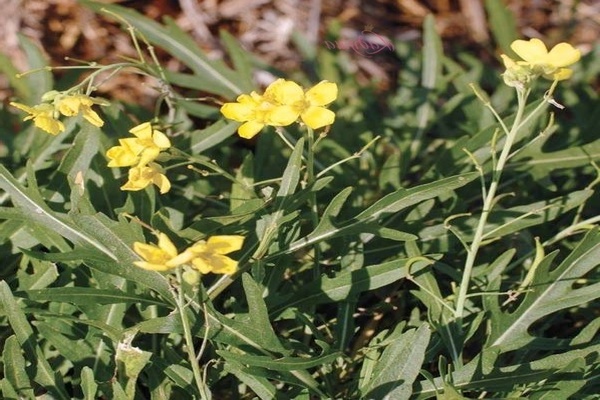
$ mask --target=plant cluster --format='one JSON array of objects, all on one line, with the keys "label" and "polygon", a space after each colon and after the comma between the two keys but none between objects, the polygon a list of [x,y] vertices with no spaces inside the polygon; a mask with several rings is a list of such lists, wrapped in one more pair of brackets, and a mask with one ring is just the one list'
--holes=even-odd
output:
[{"label": "plant cluster", "polygon": [[[381,100],[372,88],[359,87],[343,64],[345,55],[325,48],[311,60],[318,80],[299,73],[292,79],[276,78],[262,91],[252,82],[253,60],[226,32],[221,37],[232,64],[209,59],[172,20],[160,25],[124,7],[87,2],[83,4],[124,24],[139,55],[107,66],[94,63],[48,68],[40,51],[26,38],[20,39],[33,70],[10,77],[18,99],[1,111],[17,132],[0,131],[0,251],[5,261],[0,283],[0,323],[3,327],[0,390],[4,399],[38,398],[183,399],[341,399],[594,398],[599,391],[598,290],[600,247],[597,185],[600,181],[600,140],[596,136],[599,97],[588,86],[600,69],[598,49],[585,57],[569,43],[560,43],[550,49],[539,39],[523,40],[497,26],[495,32],[505,70],[501,73],[465,52],[446,58],[431,16],[424,21],[422,49],[404,42],[393,47],[404,66],[396,92]],[[118,74],[140,74],[153,78],[158,95],[154,111],[98,96],[104,82]],[[188,67],[188,73],[169,71],[160,64],[153,47],[157,45]],[[66,76],[56,82],[56,69]]]}]

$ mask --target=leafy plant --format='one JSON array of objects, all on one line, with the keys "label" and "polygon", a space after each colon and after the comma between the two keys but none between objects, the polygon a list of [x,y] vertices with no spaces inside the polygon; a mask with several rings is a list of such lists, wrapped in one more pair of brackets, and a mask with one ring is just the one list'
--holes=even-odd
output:
[{"label": "leafy plant", "polygon": [[[510,45],[522,61],[504,59],[505,71],[497,73],[464,50],[446,52],[431,16],[424,21],[422,49],[410,43],[393,43],[403,66],[396,91],[376,104],[374,88],[360,87],[341,65],[345,55],[303,43],[322,82],[307,89],[282,77],[264,90],[253,84],[252,70],[259,67],[228,33],[220,35],[232,64],[209,59],[171,19],[158,24],[123,6],[83,2],[88,8],[118,20],[130,33],[139,57],[111,65],[82,64],[76,85],[59,92],[39,50],[28,39],[20,38],[32,71],[14,79],[15,67],[3,59],[19,102],[3,113],[19,130],[16,135],[0,133],[4,147],[0,169],[0,250],[3,257],[0,315],[2,327],[2,398],[164,399],[168,398],[353,399],[570,398],[592,399],[598,391],[598,271],[600,248],[597,211],[600,146],[588,117],[598,112],[598,94],[588,88],[593,78],[575,63],[570,80],[564,80],[579,51],[564,43],[544,54],[536,41],[515,41],[508,14],[502,14],[504,24],[491,24],[497,43],[506,52]],[[92,96],[105,74],[139,73],[153,78],[158,89],[155,111]],[[184,74],[163,68],[153,48],[159,47],[188,68]],[[598,60],[597,50],[579,61],[586,66]],[[498,13],[499,1],[486,1],[488,13]],[[20,123],[19,108],[34,124]],[[239,146],[239,135],[257,137]]]}]

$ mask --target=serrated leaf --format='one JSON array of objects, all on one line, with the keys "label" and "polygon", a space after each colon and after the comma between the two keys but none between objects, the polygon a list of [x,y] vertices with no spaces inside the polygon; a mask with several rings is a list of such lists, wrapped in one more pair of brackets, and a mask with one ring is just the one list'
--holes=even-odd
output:
[{"label": "serrated leaf", "polygon": [[510,169],[527,170],[534,169],[546,174],[557,169],[567,169],[590,165],[592,161],[600,162],[600,138],[590,143],[580,146],[570,147],[566,149],[546,153],[531,149],[526,148],[515,156],[515,159],[506,166]]},{"label": "serrated leaf", "polygon": [[[581,349],[576,349],[558,354],[551,355],[541,359],[526,363],[504,366],[493,365],[493,369],[484,374],[481,369],[482,355],[478,355],[466,365],[459,367],[453,372],[451,377],[454,387],[459,390],[504,391],[512,391],[516,385],[538,384],[542,381],[552,382],[562,379],[558,375],[556,380],[552,380],[553,375],[579,358],[594,357],[600,349],[600,345],[592,345]],[[443,389],[444,385],[442,378],[435,378],[433,382],[426,380],[418,382],[413,393],[413,398],[418,400],[430,398]],[[489,351],[485,349],[484,354]]]},{"label": "serrated leaf", "polygon": [[557,311],[589,302],[600,297],[600,284],[594,284],[574,289],[573,285],[576,280],[584,276],[600,263],[600,233],[597,228],[587,234],[581,242],[558,267],[552,268],[552,263],[557,254],[553,253],[545,257],[538,267],[537,271],[524,298],[516,309],[510,312],[501,312],[497,299],[490,296],[484,298],[486,309],[490,311],[492,318],[491,331],[487,341],[486,347],[496,347],[503,352],[518,349],[535,339],[528,331],[532,324],[545,316]]},{"label": "serrated leaf", "polygon": [[[372,223],[385,216],[396,213],[408,207],[412,206],[421,202],[447,193],[448,191],[453,190],[465,185],[477,177],[477,173],[468,173],[443,179],[409,189],[401,189],[385,196],[350,220],[340,222],[335,224],[329,223],[323,223],[322,227],[312,232],[307,236],[292,243],[286,251],[287,253],[291,253],[299,249],[324,240],[349,233],[364,232],[369,232],[368,228]],[[413,236],[409,234],[402,240],[412,240]],[[328,230],[326,225],[330,225]],[[340,201],[344,198],[340,197]]]},{"label": "serrated leaf", "polygon": [[[321,280],[304,285],[302,292],[288,297],[282,297],[267,299],[271,315],[276,315],[288,308],[301,306],[306,304],[313,305],[341,301],[356,296],[364,291],[373,290],[397,281],[406,277],[408,264],[411,259],[399,259],[375,265],[371,265],[357,270],[341,272],[333,278],[323,277]],[[422,261],[416,261],[412,267],[417,269],[419,265],[427,264]]]},{"label": "serrated leaf", "polygon": [[[576,207],[584,203],[595,192],[591,190],[581,190],[572,192],[567,195],[547,200],[538,201],[530,204],[512,207],[507,209],[493,209],[488,218],[483,236],[485,240],[501,237],[535,226],[547,223],[556,219]],[[452,220],[451,224],[455,232],[458,232],[465,242],[470,242],[478,224],[479,216],[473,216],[466,218],[457,218]],[[449,235],[448,229],[444,223],[424,228],[419,234],[422,240],[446,240]]]}]

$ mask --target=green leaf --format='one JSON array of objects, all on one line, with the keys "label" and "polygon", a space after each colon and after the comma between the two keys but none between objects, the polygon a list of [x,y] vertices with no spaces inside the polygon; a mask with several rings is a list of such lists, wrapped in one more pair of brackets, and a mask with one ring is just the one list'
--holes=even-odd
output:
[{"label": "green leaf", "polygon": [[76,244],[89,245],[97,249],[111,258],[116,261],[117,257],[106,247],[93,238],[81,233],[80,230],[74,227],[67,222],[65,216],[52,211],[43,200],[41,195],[34,187],[30,188],[25,188],[19,183],[13,177],[4,166],[0,165],[0,188],[7,192],[10,196],[14,204],[20,207],[28,219],[33,222],[42,226],[51,227],[58,233],[65,238]]},{"label": "green leaf", "polygon": [[23,312],[15,300],[9,287],[5,281],[0,281],[0,300],[11,327],[14,333],[16,338],[24,351],[27,359],[34,367],[35,375],[34,380],[45,388],[52,394],[58,398],[67,400],[70,398],[65,389],[60,376],[49,364],[40,348],[35,343],[32,339],[35,335]]},{"label": "green leaf", "polygon": [[79,172],[85,176],[90,167],[93,157],[98,153],[100,143],[99,138],[101,133],[100,129],[88,123],[82,123],[81,128],[75,137],[72,145],[67,151],[63,157],[58,168],[57,172],[48,186],[59,193],[63,193],[67,192],[68,182],[73,182]]},{"label": "green leaf", "polygon": [[125,392],[129,400],[135,398],[136,388],[137,381],[140,373],[148,363],[152,355],[152,352],[144,351],[131,345],[131,342],[136,334],[131,334],[131,336],[119,342],[116,351],[115,360],[117,364],[118,376],[120,382],[125,385]]},{"label": "green leaf", "polygon": [[49,64],[45,54],[37,43],[22,34],[18,35],[19,43],[27,58],[27,63],[30,70],[39,70],[35,73],[31,73],[22,78],[27,83],[28,91],[27,95],[22,99],[31,105],[39,103],[43,94],[53,89],[54,86],[52,73],[44,68]]},{"label": "green leaf", "polygon": [[530,286],[531,291],[527,291],[524,298],[516,309],[509,312],[501,311],[497,299],[492,296],[484,296],[484,304],[492,316],[491,331],[485,347],[496,347],[503,352],[521,348],[535,339],[529,332],[530,325],[542,318],[557,311],[583,304],[591,301],[600,297],[600,284],[596,283],[578,288],[573,288],[573,283],[584,276],[591,270],[600,264],[600,233],[597,228],[587,234],[581,242],[559,266],[552,268],[552,262],[558,253],[547,255],[540,264]]},{"label": "green leaf", "polygon": [[227,50],[227,52],[235,70],[237,72],[240,79],[240,83],[244,92],[250,92],[255,89],[252,79],[252,74],[253,70],[252,65],[252,61],[249,53],[244,50],[240,45],[237,39],[226,30],[219,30],[220,38]]},{"label": "green leaf", "polygon": [[80,339],[74,340],[70,337],[66,336],[53,326],[53,322],[57,321],[51,319],[48,321],[39,321],[36,326],[41,336],[50,344],[57,349],[61,356],[74,363],[82,362],[83,360],[93,354],[93,349],[89,343]]},{"label": "green leaf", "polygon": [[165,306],[165,303],[156,300],[152,298],[124,292],[119,290],[99,289],[87,287],[58,287],[39,290],[28,290],[24,292],[18,292],[14,295],[36,301],[51,301],[69,303],[81,305],[109,304],[120,303],[138,303],[148,305],[154,305]]},{"label": "green leaf", "polygon": [[212,124],[208,127],[204,129],[191,132],[191,145],[190,152],[193,154],[199,154],[209,149],[214,147],[233,135],[236,131],[239,125],[238,123],[231,121],[221,120]]},{"label": "green leaf", "polygon": [[259,376],[256,372],[252,370],[233,360],[229,360],[225,362],[224,367],[225,371],[234,375],[242,382],[250,387],[255,394],[262,400],[269,400],[278,398],[286,399],[287,397],[283,393],[279,393],[274,385],[267,378]]},{"label": "green leaf", "polygon": [[[494,208],[490,214],[484,232],[483,239],[489,239],[503,237],[512,233],[520,231],[530,227],[544,224],[554,220],[576,207],[584,203],[595,192],[592,190],[582,190],[572,192],[567,195],[548,200],[544,200],[525,205],[504,209]],[[451,223],[454,232],[458,232],[465,242],[470,242],[478,224],[479,215],[466,218],[454,218]],[[423,240],[447,240],[449,235],[448,229],[445,224],[439,224],[422,229],[419,235]]]},{"label": "green leaf", "polygon": [[[484,391],[511,391],[518,385],[536,385],[545,380],[550,383],[562,380],[565,376],[555,375],[558,371],[568,366],[576,359],[594,359],[600,350],[600,344],[595,344],[583,348],[555,354],[530,362],[504,366],[494,365],[484,374],[482,370],[483,359],[490,350],[486,349],[483,353],[476,356],[466,365],[459,367],[452,373],[451,380],[455,389],[466,390],[470,389]],[[442,378],[435,378],[433,382],[426,380],[421,381],[416,384],[413,399],[426,399],[435,396],[436,391],[441,391],[444,385]]]},{"label": "green leaf", "polygon": [[435,22],[435,18],[432,14],[428,14],[425,18],[423,24],[423,57],[422,80],[422,86],[428,89],[433,89],[437,87],[442,74],[442,63],[441,61],[443,56],[441,39],[436,30]]},{"label": "green leaf", "polygon": [[402,334],[400,338],[387,346],[377,363],[371,378],[361,390],[364,398],[391,399],[409,399],[412,393],[412,386],[419,373],[431,335],[431,330],[427,324],[423,324],[417,329],[412,329]]},{"label": "green leaf", "polygon": [[497,44],[498,44],[503,53],[513,56],[514,52],[511,50],[510,45],[514,40],[518,39],[519,36],[514,16],[510,10],[502,0],[485,0],[485,6],[488,16],[487,20],[491,31]]},{"label": "green leaf", "polygon": [[275,359],[269,356],[261,356],[246,354],[241,354],[230,352],[226,350],[217,350],[217,353],[228,361],[233,360],[242,364],[261,367],[277,371],[286,371],[303,370],[316,367],[333,362],[343,354],[341,353],[335,353],[308,358],[298,357],[283,357]]},{"label": "green leaf", "polygon": [[272,352],[277,352],[283,354],[289,354],[289,351],[284,348],[272,328],[265,302],[262,295],[263,291],[250,275],[246,273],[242,275],[242,281],[246,297],[248,304],[249,314],[240,318],[240,315],[236,316],[235,322],[247,323],[249,327],[260,332],[260,344],[266,349]]},{"label": "green leaf", "polygon": [[590,143],[580,146],[570,147],[566,149],[547,153],[541,152],[533,148],[526,148],[517,154],[514,159],[506,166],[511,169],[524,170],[529,170],[534,169],[540,173],[547,174],[552,171],[559,169],[569,169],[583,166],[590,165],[592,161],[600,162],[600,138]]},{"label": "green leaf", "polygon": [[143,240],[130,224],[126,220],[114,221],[103,214],[98,213],[94,215],[71,214],[71,218],[78,230],[89,237],[93,238],[93,241],[108,249],[116,258],[119,262],[98,262],[94,260],[84,260],[88,266],[106,273],[124,278],[132,282],[136,282],[156,291],[168,302],[172,302],[173,298],[166,277],[154,271],[144,270],[133,265],[133,261],[141,260],[132,248],[133,241],[136,237]]},{"label": "green leaf", "polygon": [[[407,267],[412,259],[400,259],[369,266],[356,270],[344,271],[332,278],[324,277],[321,280],[304,285],[302,292],[286,297],[270,298],[268,304],[271,310],[270,315],[276,315],[288,308],[307,304],[312,305],[342,301],[348,298],[352,298],[365,291],[377,289],[406,277]],[[412,268],[428,264],[428,262],[418,261],[413,263]]]},{"label": "green leaf", "polygon": [[[372,223],[385,216],[396,213],[406,208],[422,202],[431,198],[446,194],[450,191],[465,185],[477,177],[477,173],[466,173],[408,189],[401,189],[385,196],[352,219],[334,224],[329,221],[323,222],[320,227],[305,237],[292,243],[285,253],[291,253],[299,249],[324,240],[349,233],[364,232],[370,232],[369,227]],[[347,193],[336,195],[336,202],[342,202]],[[414,239],[412,235],[406,234],[401,240],[410,240]]]},{"label": "green leaf", "polygon": [[83,394],[85,400],[93,400],[97,398],[96,393],[97,395],[97,390],[98,386],[94,378],[94,374],[92,369],[87,366],[83,366],[81,373],[81,387]]},{"label": "green leaf", "polygon": [[31,399],[35,398],[34,392],[29,378],[26,371],[26,361],[22,354],[21,346],[18,341],[15,335],[11,335],[4,343],[4,348],[2,353],[2,357],[4,368],[4,379],[8,380],[13,389],[21,396]]}]

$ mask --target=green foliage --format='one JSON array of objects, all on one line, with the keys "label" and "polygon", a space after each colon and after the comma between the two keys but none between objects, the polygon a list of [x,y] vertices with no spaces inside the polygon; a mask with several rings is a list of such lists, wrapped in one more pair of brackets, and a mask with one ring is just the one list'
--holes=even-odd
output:
[{"label": "green foliage", "polygon": [[[359,86],[347,66],[348,54],[316,47],[298,37],[319,78],[337,81],[336,122],[324,136],[296,126],[265,128],[253,142],[244,142],[236,134],[239,123],[223,119],[214,100],[198,101],[182,94],[192,90],[227,102],[253,90],[252,70],[262,67],[225,31],[220,36],[230,62],[209,59],[174,21],[154,22],[125,7],[84,1],[91,10],[108,13],[135,32],[143,50],[157,46],[189,68],[187,73],[170,72],[148,61],[136,65],[155,80],[169,112],[154,115],[117,102],[100,107],[105,126],[95,127],[80,117],[69,118],[64,132],[52,137],[4,110],[19,133],[0,132],[0,143],[8,149],[0,155],[0,251],[3,261],[0,285],[1,398],[11,399],[40,397],[96,399],[236,398],[285,399],[334,398],[357,399],[572,398],[591,399],[599,392],[598,329],[600,242],[598,199],[600,140],[596,136],[600,103],[590,86],[595,76],[579,70],[553,93],[566,110],[553,109],[545,95],[550,83],[538,81],[522,109],[512,89],[504,85],[500,73],[465,50],[441,42],[432,16],[425,18],[422,45],[395,42],[395,56],[402,67],[395,93],[383,94],[370,86]],[[133,243],[156,243],[155,231],[165,232],[179,250],[217,235],[244,235],[243,248],[230,256],[239,263],[234,275],[203,274],[196,283],[190,269],[166,274],[137,267]],[[173,187],[162,196],[154,186],[130,193],[119,189],[126,179],[122,169],[108,168],[106,152],[139,121],[133,115],[164,125],[173,147],[157,156]],[[5,56],[0,63],[21,103],[36,104],[54,86],[53,75],[46,70],[15,79],[15,68]],[[496,44],[505,51],[516,36],[514,23],[498,1],[485,1]],[[28,39],[20,39],[31,69],[45,67],[43,55]],[[501,176],[497,165],[512,133],[514,142]],[[493,181],[499,189],[484,212],[481,207]],[[583,58],[582,65],[598,66],[599,48]],[[465,261],[480,237],[471,272]]]}]

